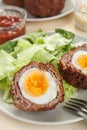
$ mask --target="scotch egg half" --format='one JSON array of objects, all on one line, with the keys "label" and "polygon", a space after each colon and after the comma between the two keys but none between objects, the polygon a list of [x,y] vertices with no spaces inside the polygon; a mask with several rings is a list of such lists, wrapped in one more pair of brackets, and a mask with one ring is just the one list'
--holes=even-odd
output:
[{"label": "scotch egg half", "polygon": [[83,44],[82,46],[78,46],[78,47],[71,50],[62,55],[62,56],[59,63],[59,70],[61,75],[68,83],[77,88],[82,89],[87,89],[87,44]]},{"label": "scotch egg half", "polygon": [[56,105],[64,100],[64,92],[63,87],[62,80],[61,76],[57,73],[53,65],[49,64],[45,64],[40,62],[32,62],[25,66],[21,69],[15,74],[11,90],[12,96],[13,94],[14,105],[20,109],[27,111],[33,111],[46,110],[53,109]]}]

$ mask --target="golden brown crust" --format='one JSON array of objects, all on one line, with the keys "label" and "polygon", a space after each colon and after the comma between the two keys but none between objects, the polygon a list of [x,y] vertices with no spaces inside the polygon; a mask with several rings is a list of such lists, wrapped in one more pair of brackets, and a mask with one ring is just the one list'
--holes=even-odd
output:
[{"label": "golden brown crust", "polygon": [[[43,111],[50,110],[54,108],[55,108],[56,105],[64,100],[64,92],[62,80],[61,76],[57,73],[54,67],[50,64],[46,64],[39,62],[32,62],[22,68],[15,74],[12,86],[11,85],[11,89],[10,91],[13,97],[14,103],[15,106],[20,109],[26,111]],[[58,86],[60,86],[57,89],[57,97],[53,100],[47,104],[43,104],[43,105],[36,104],[25,98],[23,96],[18,85],[18,81],[20,77],[27,69],[35,67],[41,70],[45,70],[49,72],[53,77],[57,85]]]}]

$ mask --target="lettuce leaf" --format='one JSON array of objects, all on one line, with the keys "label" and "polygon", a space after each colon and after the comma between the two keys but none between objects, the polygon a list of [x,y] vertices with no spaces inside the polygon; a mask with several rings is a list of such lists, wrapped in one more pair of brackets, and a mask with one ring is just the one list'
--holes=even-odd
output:
[{"label": "lettuce leaf", "polygon": [[61,47],[69,44],[70,42],[71,44],[71,39],[69,40],[64,37],[62,37],[62,35],[58,33],[54,33],[54,34],[45,38],[44,41],[46,45],[45,45],[47,50],[51,51],[55,51],[55,50],[60,48]]},{"label": "lettuce leaf", "polygon": [[67,100],[72,96],[70,95],[74,95],[73,94],[76,90],[76,88],[69,84],[64,80],[63,81],[64,88],[65,96],[65,100]]},{"label": "lettuce leaf", "polygon": [[9,74],[10,74],[15,70],[14,66],[15,58],[10,55],[10,54],[3,50],[0,50],[0,80],[9,76]]},{"label": "lettuce leaf", "polygon": [[9,103],[13,103],[12,95],[9,93],[10,89],[10,86],[12,81],[11,81],[7,78],[5,78],[1,80],[0,83],[0,89],[2,90],[3,94],[3,101]]},{"label": "lettuce leaf", "polygon": [[40,44],[44,42],[43,39],[46,35],[46,32],[45,32],[41,29],[38,30],[30,34],[26,35],[25,39],[26,39],[31,43],[33,44],[38,43],[39,44],[40,42]]},{"label": "lettuce leaf", "polygon": [[0,45],[0,50],[3,50],[9,53],[13,51],[14,51],[14,47],[17,45],[17,41],[16,40],[14,41],[10,41],[3,43],[5,44]]},{"label": "lettuce leaf", "polygon": [[43,50],[38,51],[34,56],[33,55],[32,61],[37,61],[45,63],[49,63],[53,60],[58,60],[55,56],[51,54],[47,51],[43,49]]},{"label": "lettuce leaf", "polygon": [[11,52],[11,55],[15,57],[17,57],[17,54],[22,52],[24,50],[30,47],[31,45],[31,43],[27,40],[23,39],[19,39],[16,46],[14,47],[14,51]]},{"label": "lettuce leaf", "polygon": [[36,53],[44,48],[44,46],[40,45],[33,44],[32,46],[18,53],[17,54],[17,58],[15,64],[15,68],[16,66],[17,70],[21,68],[23,66],[24,66],[30,62],[33,57]]},{"label": "lettuce leaf", "polygon": [[75,34],[69,31],[59,28],[54,30],[56,31],[55,32],[60,34],[65,38],[69,40],[71,39],[73,41]]}]

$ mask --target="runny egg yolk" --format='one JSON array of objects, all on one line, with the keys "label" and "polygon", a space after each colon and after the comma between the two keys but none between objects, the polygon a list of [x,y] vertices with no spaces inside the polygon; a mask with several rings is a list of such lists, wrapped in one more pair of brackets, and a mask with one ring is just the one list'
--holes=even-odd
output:
[{"label": "runny egg yolk", "polygon": [[78,57],[76,60],[76,64],[82,68],[87,68],[87,54],[82,54],[79,56]]},{"label": "runny egg yolk", "polygon": [[46,76],[43,71],[37,70],[33,70],[35,71],[32,71],[25,77],[24,82],[24,89],[28,95],[30,95],[34,97],[40,96],[44,94],[47,90],[49,85],[48,80]]}]

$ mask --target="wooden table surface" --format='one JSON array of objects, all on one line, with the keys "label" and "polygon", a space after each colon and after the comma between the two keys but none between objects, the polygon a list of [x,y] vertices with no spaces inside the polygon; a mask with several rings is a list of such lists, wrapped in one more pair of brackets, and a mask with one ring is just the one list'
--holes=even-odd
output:
[{"label": "wooden table surface", "polygon": [[36,21],[32,22],[27,22],[26,25],[26,32],[29,33],[30,33],[40,28],[44,30],[45,31],[54,31],[55,28],[63,28],[71,31],[78,34],[85,35],[87,36],[87,32],[83,32],[82,30],[76,28],[75,26],[74,17],[74,13],[72,13],[64,17],[57,19],[45,21],[34,22]]}]

